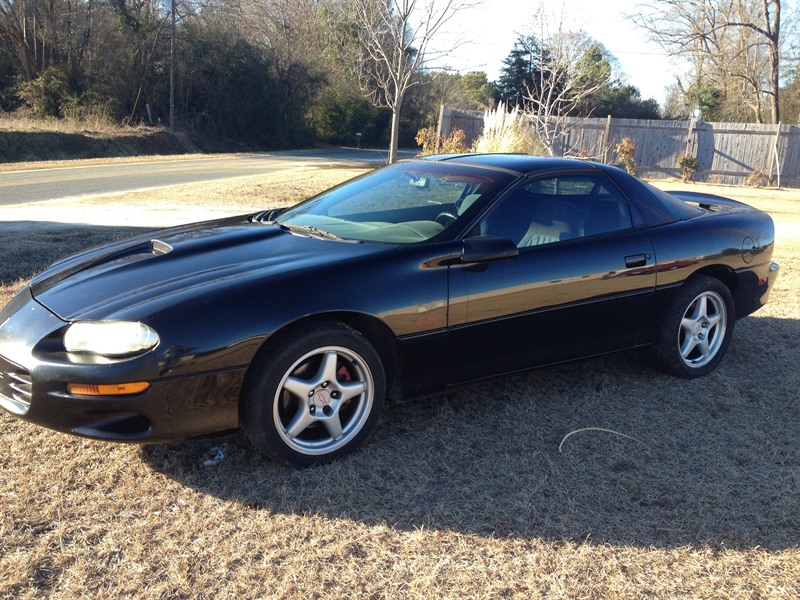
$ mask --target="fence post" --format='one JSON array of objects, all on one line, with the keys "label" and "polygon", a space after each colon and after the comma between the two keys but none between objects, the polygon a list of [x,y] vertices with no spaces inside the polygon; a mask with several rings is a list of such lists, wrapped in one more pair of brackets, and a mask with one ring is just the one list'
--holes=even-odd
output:
[{"label": "fence post", "polygon": [[781,125],[780,121],[777,125],[776,134],[773,145],[773,160],[770,165],[770,170],[769,181],[771,182],[772,176],[773,164],[777,172],[777,186],[780,190],[781,184],[781,163],[779,151],[779,145],[781,134]]},{"label": "fence post", "polygon": [[690,120],[689,125],[686,141],[685,155],[690,156],[695,156],[694,143],[694,137],[696,126],[696,122],[693,116]]},{"label": "fence post", "polygon": [[[437,135],[441,138],[443,133],[444,127],[445,112],[446,110],[443,102],[440,107],[437,130]],[[448,127],[450,125],[448,122]]]},{"label": "fence post", "polygon": [[611,125],[611,114],[607,115],[607,116],[603,140],[603,164],[609,164],[609,153],[611,145],[610,135]]},{"label": "fence post", "polygon": [[698,159],[698,168],[695,172],[699,171],[699,159],[696,141],[696,121],[694,117],[690,117],[689,126],[687,134],[685,150],[684,154],[688,157],[693,157]]}]

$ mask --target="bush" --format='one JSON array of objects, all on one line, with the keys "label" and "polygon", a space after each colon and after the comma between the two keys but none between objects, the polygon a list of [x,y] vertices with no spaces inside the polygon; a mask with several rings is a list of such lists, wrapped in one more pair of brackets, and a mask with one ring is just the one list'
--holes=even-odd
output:
[{"label": "bush", "polygon": [[[387,132],[391,114],[389,110],[375,107],[361,96],[358,89],[349,89],[340,84],[322,87],[310,102],[307,118],[316,138],[332,143],[346,145],[376,146],[389,143]],[[361,133],[360,139],[355,134]]]},{"label": "bush", "polygon": [[66,75],[61,69],[50,67],[43,71],[35,80],[21,84],[19,91],[19,96],[33,111],[35,115],[45,117],[62,117],[64,107],[75,103],[75,99],[71,93]]},{"label": "bush", "polygon": [[418,155],[423,156],[437,154],[456,154],[470,152],[469,148],[464,145],[465,134],[463,130],[458,129],[454,129],[446,139],[436,131],[427,128],[423,128],[418,131],[415,138],[416,143],[423,148]]},{"label": "bush", "polygon": [[539,155],[544,154],[544,149],[539,141],[533,135],[531,126],[527,119],[515,107],[511,112],[507,112],[505,104],[500,103],[494,111],[485,111],[484,116],[484,130],[473,145],[472,151],[482,153],[511,153],[534,154]]},{"label": "bush", "polygon": [[769,178],[765,172],[757,167],[746,179],[746,185],[756,187],[765,187],[769,185]]},{"label": "bush", "polygon": [[623,137],[622,141],[616,145],[615,150],[620,161],[630,175],[636,175],[635,152],[635,144],[632,139],[626,136],[627,137]]},{"label": "bush", "polygon": [[694,175],[699,167],[699,160],[690,154],[684,152],[677,158],[677,164],[680,168],[682,181],[687,182],[692,180]]}]

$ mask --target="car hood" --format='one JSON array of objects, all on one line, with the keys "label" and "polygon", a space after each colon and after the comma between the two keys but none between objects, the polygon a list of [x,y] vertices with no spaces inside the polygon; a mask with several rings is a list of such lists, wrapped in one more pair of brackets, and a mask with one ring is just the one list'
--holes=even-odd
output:
[{"label": "car hood", "polygon": [[111,318],[135,306],[194,290],[199,295],[211,285],[225,285],[241,278],[260,278],[282,274],[301,269],[310,269],[390,250],[394,246],[341,242],[293,235],[273,225],[252,222],[246,217],[237,217],[152,232],[122,241],[94,248],[58,261],[32,280],[31,289],[34,298],[64,320]]}]

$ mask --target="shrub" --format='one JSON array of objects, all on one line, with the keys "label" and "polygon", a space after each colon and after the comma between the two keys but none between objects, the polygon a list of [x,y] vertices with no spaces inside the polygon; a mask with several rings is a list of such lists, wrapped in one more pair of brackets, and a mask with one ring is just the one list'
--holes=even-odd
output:
[{"label": "shrub", "polygon": [[745,181],[746,185],[756,187],[765,187],[769,185],[769,177],[762,170],[757,168],[750,174],[748,176]]},{"label": "shrub", "polygon": [[699,160],[690,154],[684,152],[677,158],[677,164],[680,168],[682,181],[687,182],[692,180],[694,175],[699,167]]},{"label": "shrub", "polygon": [[42,71],[37,78],[32,81],[21,84],[19,91],[19,96],[33,111],[35,115],[46,117],[57,117],[62,116],[64,107],[75,102],[73,95],[71,94],[66,74],[61,69],[50,67]]},{"label": "shrub", "polygon": [[458,129],[454,129],[446,139],[437,132],[431,129],[423,128],[418,131],[415,139],[417,144],[422,147],[419,156],[423,156],[435,154],[453,154],[469,152],[469,148],[464,145],[465,134],[463,130]]},{"label": "shrub", "polygon": [[625,169],[630,175],[636,175],[635,152],[635,145],[632,139],[626,136],[616,145],[615,150],[620,162],[624,165]]}]

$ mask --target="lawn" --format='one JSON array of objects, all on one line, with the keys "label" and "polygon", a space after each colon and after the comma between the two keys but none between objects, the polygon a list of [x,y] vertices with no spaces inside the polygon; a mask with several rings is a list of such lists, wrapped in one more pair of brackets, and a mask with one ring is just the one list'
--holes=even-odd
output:
[{"label": "lawn", "polygon": [[[188,597],[418,598],[691,596],[796,598],[800,593],[800,399],[800,299],[799,244],[800,192],[692,186],[746,200],[772,213],[780,228],[774,256],[783,269],[767,308],[739,322],[728,355],[715,373],[701,380],[683,381],[650,370],[636,356],[626,355],[530,373],[387,409],[375,436],[356,454],[333,465],[301,471],[286,470],[261,458],[241,435],[172,445],[128,446],[81,440],[0,416],[0,597]],[[246,212],[261,206],[292,202],[356,172],[320,171],[79,201],[67,207],[13,207],[3,212],[0,234],[0,306],[29,276],[57,256],[90,244],[189,216]],[[106,210],[125,216],[112,227],[87,217]],[[47,211],[70,215],[72,224],[52,223]]]}]

